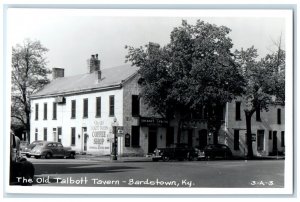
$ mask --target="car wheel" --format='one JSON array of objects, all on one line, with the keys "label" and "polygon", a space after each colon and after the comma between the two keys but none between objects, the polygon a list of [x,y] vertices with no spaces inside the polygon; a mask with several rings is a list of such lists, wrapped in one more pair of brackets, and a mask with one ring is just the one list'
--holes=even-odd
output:
[{"label": "car wheel", "polygon": [[45,156],[46,159],[48,159],[52,157],[51,153],[48,152]]},{"label": "car wheel", "polygon": [[27,155],[26,153],[26,157],[29,158],[32,156],[28,154]]},{"label": "car wheel", "polygon": [[195,158],[192,154],[191,156],[188,152],[187,159],[190,161],[194,161],[195,159]]},{"label": "car wheel", "polygon": [[40,159],[42,157],[40,156],[35,156],[36,159]]},{"label": "car wheel", "polygon": [[171,159],[167,156],[163,156],[162,158],[164,162],[165,160],[165,162],[170,160]]},{"label": "car wheel", "polygon": [[74,159],[75,159],[75,154],[74,153],[70,153],[70,154],[69,158]]}]

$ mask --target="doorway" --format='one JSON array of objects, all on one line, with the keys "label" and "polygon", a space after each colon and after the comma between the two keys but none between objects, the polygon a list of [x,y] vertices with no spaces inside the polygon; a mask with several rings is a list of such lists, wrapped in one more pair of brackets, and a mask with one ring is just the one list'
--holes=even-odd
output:
[{"label": "doorway", "polygon": [[277,145],[277,131],[273,131],[273,154],[276,154],[278,150]]},{"label": "doorway", "polygon": [[87,150],[87,142],[88,136],[87,131],[87,127],[82,127],[82,131],[83,143],[83,152],[86,152]]},{"label": "doorway", "polygon": [[203,129],[199,131],[199,149],[202,149],[200,150],[204,149],[204,148],[207,144],[207,130],[205,129]]},{"label": "doorway", "polygon": [[157,146],[157,129],[153,127],[151,127],[150,129],[149,127],[148,142],[148,153],[153,153],[154,149],[155,150]]}]

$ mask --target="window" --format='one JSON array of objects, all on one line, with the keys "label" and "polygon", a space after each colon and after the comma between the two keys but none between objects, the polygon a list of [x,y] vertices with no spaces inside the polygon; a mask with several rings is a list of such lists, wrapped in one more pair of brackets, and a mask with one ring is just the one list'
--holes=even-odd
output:
[{"label": "window", "polygon": [[36,127],[35,132],[35,141],[39,140],[38,139],[38,129]]},{"label": "window", "polygon": [[277,110],[277,123],[280,124],[281,124],[281,110],[279,107]]},{"label": "window", "polygon": [[83,100],[83,117],[86,118],[88,117],[88,99],[87,98]]},{"label": "window", "polygon": [[241,120],[241,112],[240,108],[241,106],[241,102],[236,102],[236,112],[235,110],[236,114],[236,120]]},{"label": "window", "polygon": [[132,147],[139,147],[140,145],[139,146],[140,137],[140,133],[139,126],[132,126],[132,131],[131,129],[132,133]]},{"label": "window", "polygon": [[47,141],[47,128],[44,128],[44,141]]},{"label": "window", "polygon": [[234,150],[239,150],[239,130],[235,129],[234,132]]},{"label": "window", "polygon": [[259,122],[261,121],[260,113],[260,109],[256,109],[256,121],[260,121]]},{"label": "window", "polygon": [[166,145],[168,146],[174,143],[174,127],[168,127],[167,130]]},{"label": "window", "polygon": [[263,151],[264,149],[264,130],[257,130],[257,150],[259,151]]},{"label": "window", "polygon": [[101,117],[101,97],[96,97],[96,117]]},{"label": "window", "polygon": [[76,100],[72,100],[71,103],[71,118],[76,118]]},{"label": "window", "polygon": [[115,115],[114,108],[114,103],[115,105],[114,100],[114,95],[110,95],[112,96],[109,96],[109,116],[114,116]]},{"label": "window", "polygon": [[73,127],[71,129],[71,145],[74,146],[75,146],[76,136],[76,129],[77,128]]},{"label": "window", "polygon": [[57,118],[57,103],[54,102],[53,105],[53,120],[56,120]]},{"label": "window", "polygon": [[285,142],[284,131],[281,131],[281,147],[285,147]]},{"label": "window", "polygon": [[58,142],[61,142],[62,134],[62,129],[63,128],[59,127],[57,129],[58,138]]},{"label": "window", "polygon": [[47,103],[44,103],[44,120],[47,120]]},{"label": "window", "polygon": [[139,116],[140,114],[140,103],[139,96],[137,95],[132,95],[132,116],[135,117]]},{"label": "window", "polygon": [[269,140],[272,140],[272,131],[270,129],[269,134]]},{"label": "window", "polygon": [[35,104],[35,120],[38,120],[39,106],[38,104]]}]

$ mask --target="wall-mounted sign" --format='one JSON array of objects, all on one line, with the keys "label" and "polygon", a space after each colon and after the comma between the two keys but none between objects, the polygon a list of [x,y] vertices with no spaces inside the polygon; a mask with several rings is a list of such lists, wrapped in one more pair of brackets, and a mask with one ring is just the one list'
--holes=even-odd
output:
[{"label": "wall-mounted sign", "polygon": [[144,126],[148,127],[152,126],[159,127],[166,127],[168,126],[168,122],[167,120],[162,118],[146,117],[140,117],[140,126]]}]

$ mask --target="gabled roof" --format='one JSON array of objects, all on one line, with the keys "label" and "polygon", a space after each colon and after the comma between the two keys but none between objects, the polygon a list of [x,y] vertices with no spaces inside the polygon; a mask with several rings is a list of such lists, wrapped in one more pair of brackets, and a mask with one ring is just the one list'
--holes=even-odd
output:
[{"label": "gabled roof", "polygon": [[48,84],[44,86],[41,90],[31,95],[31,98],[44,97],[67,94],[76,93],[87,91],[96,90],[106,89],[121,86],[124,82],[136,74],[138,70],[138,68],[134,66],[129,65],[123,65],[110,68],[101,69],[101,76],[102,80],[98,81],[98,72],[82,74],[74,76],[59,78],[55,79]]}]

